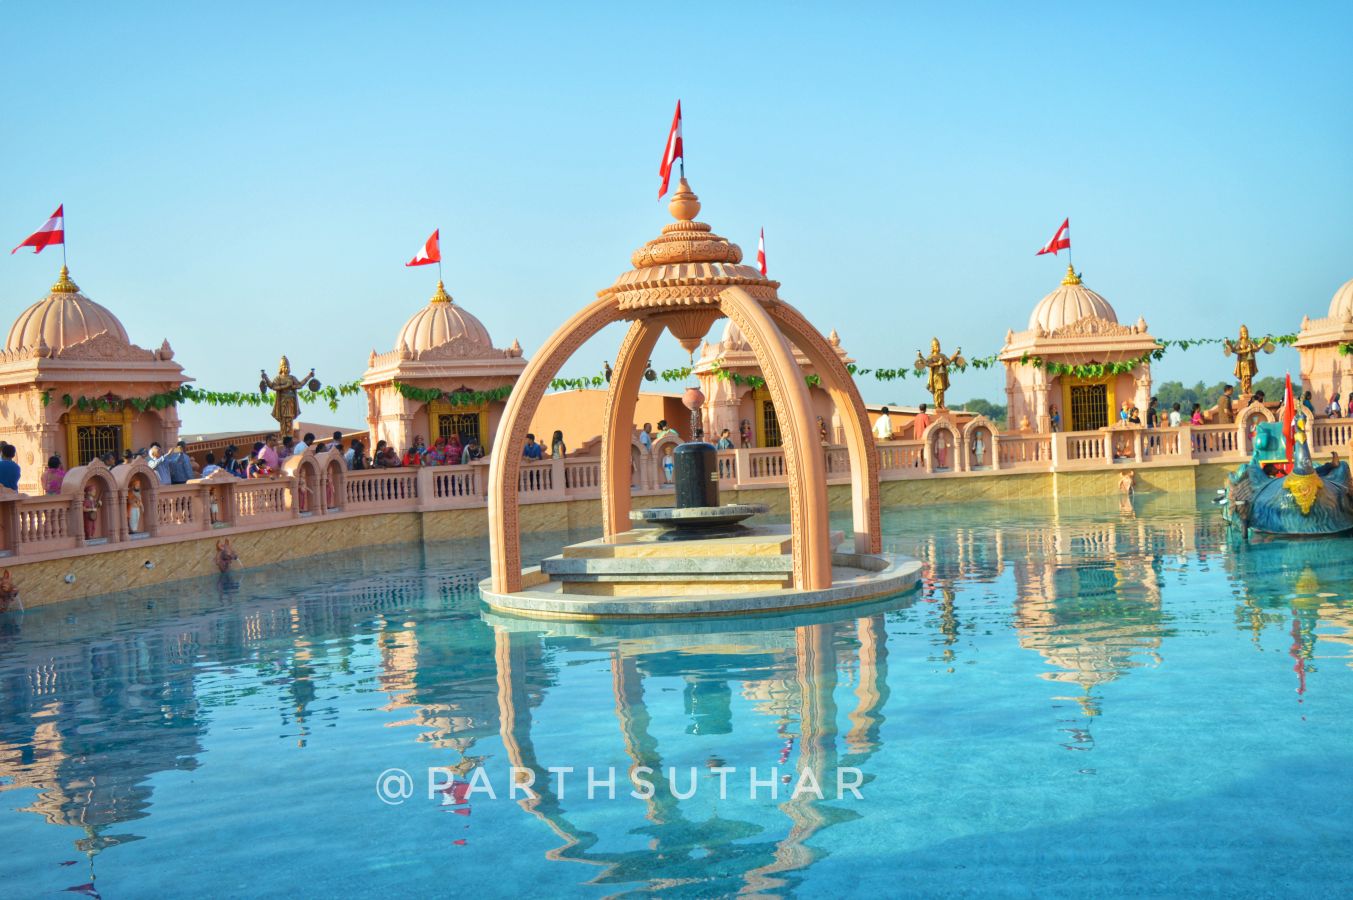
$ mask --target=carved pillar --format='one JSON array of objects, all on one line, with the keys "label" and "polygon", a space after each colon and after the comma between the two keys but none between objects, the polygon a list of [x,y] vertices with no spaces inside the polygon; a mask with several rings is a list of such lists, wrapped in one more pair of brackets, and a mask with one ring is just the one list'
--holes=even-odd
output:
[{"label": "carved pillar", "polygon": [[630,530],[632,446],[634,412],[645,369],[658,339],[665,329],[662,323],[650,319],[638,319],[632,323],[621,344],[612,375],[603,416],[600,450],[600,484],[604,534],[609,537]]},{"label": "carved pillar", "polygon": [[807,388],[791,347],[764,307],[741,287],[730,287],[720,293],[720,307],[744,334],[763,373],[782,428],[783,446],[789,485],[794,584],[800,590],[823,590],[832,584],[831,553],[824,458],[815,435],[815,423]]}]

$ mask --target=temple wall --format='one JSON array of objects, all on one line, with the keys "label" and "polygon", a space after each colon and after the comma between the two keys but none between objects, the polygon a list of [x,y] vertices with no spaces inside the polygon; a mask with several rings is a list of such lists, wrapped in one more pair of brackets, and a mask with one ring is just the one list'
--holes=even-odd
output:
[{"label": "temple wall", "polygon": [[[9,570],[27,608],[193,578],[218,577],[216,542],[228,537],[240,560],[232,572],[359,547],[480,538],[487,534],[487,513],[482,505],[461,508],[397,512],[349,512],[250,526],[84,548],[60,557],[30,560],[11,556],[0,561],[0,568]],[[962,473],[956,477],[886,480],[881,485],[884,506],[926,506],[973,503],[973,516],[981,518],[983,502],[1017,500],[1056,503],[1059,498],[1116,496],[1120,470],[1016,473],[998,471]],[[521,505],[522,532],[569,532],[590,534],[599,528],[601,508],[599,499],[566,499]],[[1140,492],[1189,494],[1216,489],[1234,463],[1173,466],[1137,469],[1137,488]],[[789,515],[788,491],[783,485],[721,491],[722,502],[766,503],[772,516]],[[827,488],[830,510],[843,514],[850,510],[850,485],[836,482]],[[667,492],[642,492],[633,497],[635,509],[670,504]]]},{"label": "temple wall", "polygon": [[1312,391],[1312,402],[1318,414],[1322,414],[1335,393],[1339,394],[1342,407],[1353,390],[1353,355],[1343,355],[1338,352],[1337,343],[1310,347],[1298,347],[1302,390]]}]

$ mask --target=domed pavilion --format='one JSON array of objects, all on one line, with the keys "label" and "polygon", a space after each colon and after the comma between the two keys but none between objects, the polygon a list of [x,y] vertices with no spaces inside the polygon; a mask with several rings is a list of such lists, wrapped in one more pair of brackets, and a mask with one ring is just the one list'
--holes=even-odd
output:
[{"label": "domed pavilion", "polygon": [[441,281],[428,303],[409,318],[396,337],[394,350],[378,355],[373,348],[362,383],[368,398],[368,423],[373,441],[385,440],[402,454],[419,435],[430,445],[439,437],[472,436],[488,447],[506,399],[488,399],[482,395],[513,385],[527,365],[518,342],[506,349],[497,349],[482,322],[451,298]]},{"label": "domed pavilion", "polygon": [[633,267],[556,330],[528,365],[506,406],[492,455],[488,496],[491,578],[485,585],[486,598],[517,594],[529,584],[522,566],[518,489],[521,460],[519,449],[542,396],[560,369],[583,344],[613,322],[630,323],[617,355],[603,417],[599,479],[603,532],[607,539],[631,530],[630,451],[634,409],[645,369],[659,338],[668,330],[688,352],[694,352],[718,319],[728,317],[746,339],[772,399],[781,426],[790,503],[792,586],[798,591],[818,591],[833,587],[833,545],[829,528],[825,464],[807,387],[793,348],[798,347],[814,367],[844,423],[843,436],[850,460],[855,553],[880,554],[878,458],[863,402],[835,347],[796,309],[777,295],[779,284],[742,262],[742,250],[695,219],[702,205],[683,177],[668,206],[675,221],[630,256]]},{"label": "domed pavilion", "polygon": [[1326,317],[1314,320],[1304,316],[1296,344],[1300,358],[1300,371],[1303,388],[1312,392],[1313,405],[1318,410],[1323,410],[1335,394],[1342,396],[1353,392],[1353,356],[1339,353],[1339,346],[1353,341],[1353,280],[1348,280],[1336,291],[1331,299]]},{"label": "domed pavilion", "polygon": [[1144,420],[1151,393],[1150,361],[1141,362],[1130,372],[1114,375],[1055,375],[1035,363],[1020,360],[1037,356],[1046,362],[1068,365],[1093,365],[1134,360],[1159,347],[1140,317],[1132,327],[1121,325],[1112,306],[1104,297],[1083,284],[1080,275],[1069,266],[1060,286],[1035,305],[1025,331],[1008,333],[999,357],[1005,365],[1009,428],[1050,432],[1052,406],[1059,410],[1061,431],[1082,431],[1100,429],[1117,422],[1117,410],[1124,400],[1138,407]]},{"label": "domed pavilion", "polygon": [[174,391],[189,380],[175,361],[167,339],[154,351],[132,344],[123,325],[111,311],[83,295],[63,265],[59,278],[47,295],[23,311],[11,327],[0,363],[0,437],[16,446],[22,472],[21,489],[35,492],[48,457],[58,454],[67,470],[106,453],[142,448],[157,440],[166,446],[177,440],[180,424],[175,404],[137,409],[138,402]]},{"label": "domed pavilion", "polygon": [[[739,441],[741,425],[745,422],[751,426],[754,447],[779,447],[783,441],[777,415],[749,342],[735,323],[730,320],[725,324],[721,339],[716,343],[705,343],[693,370],[707,399],[702,411],[703,426],[708,440],[717,441],[722,429],[728,429],[735,443]],[[808,392],[815,419],[820,419],[827,427],[829,443],[840,443],[842,426],[828,392],[819,385],[809,385]],[[827,340],[843,366],[855,362],[841,346],[840,338],[833,328]],[[817,374],[810,359],[795,345],[793,355],[805,375]]]}]

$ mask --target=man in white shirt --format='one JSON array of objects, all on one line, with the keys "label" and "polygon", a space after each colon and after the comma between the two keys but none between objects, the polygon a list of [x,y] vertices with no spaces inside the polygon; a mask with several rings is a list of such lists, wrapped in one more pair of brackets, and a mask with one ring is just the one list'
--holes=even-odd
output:
[{"label": "man in white shirt", "polygon": [[893,429],[890,415],[890,411],[888,407],[884,407],[879,417],[874,424],[873,429],[876,440],[883,441],[891,440]]},{"label": "man in white shirt", "polygon": [[1182,419],[1180,408],[1180,404],[1175,403],[1169,415],[1169,421],[1170,427],[1179,427]]}]

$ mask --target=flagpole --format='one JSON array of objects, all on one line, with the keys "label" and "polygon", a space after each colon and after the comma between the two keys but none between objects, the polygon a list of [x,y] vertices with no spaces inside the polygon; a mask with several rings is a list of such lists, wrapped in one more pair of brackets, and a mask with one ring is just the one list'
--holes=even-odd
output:
[{"label": "flagpole", "polygon": [[65,221],[64,204],[62,204],[62,236],[63,258],[63,268],[67,268],[67,231]]},{"label": "flagpole", "polygon": [[1066,236],[1067,240],[1068,260],[1068,264],[1072,272],[1075,273],[1074,264],[1072,258],[1072,251],[1070,235],[1069,219],[1068,217],[1067,228],[1067,232]]}]

